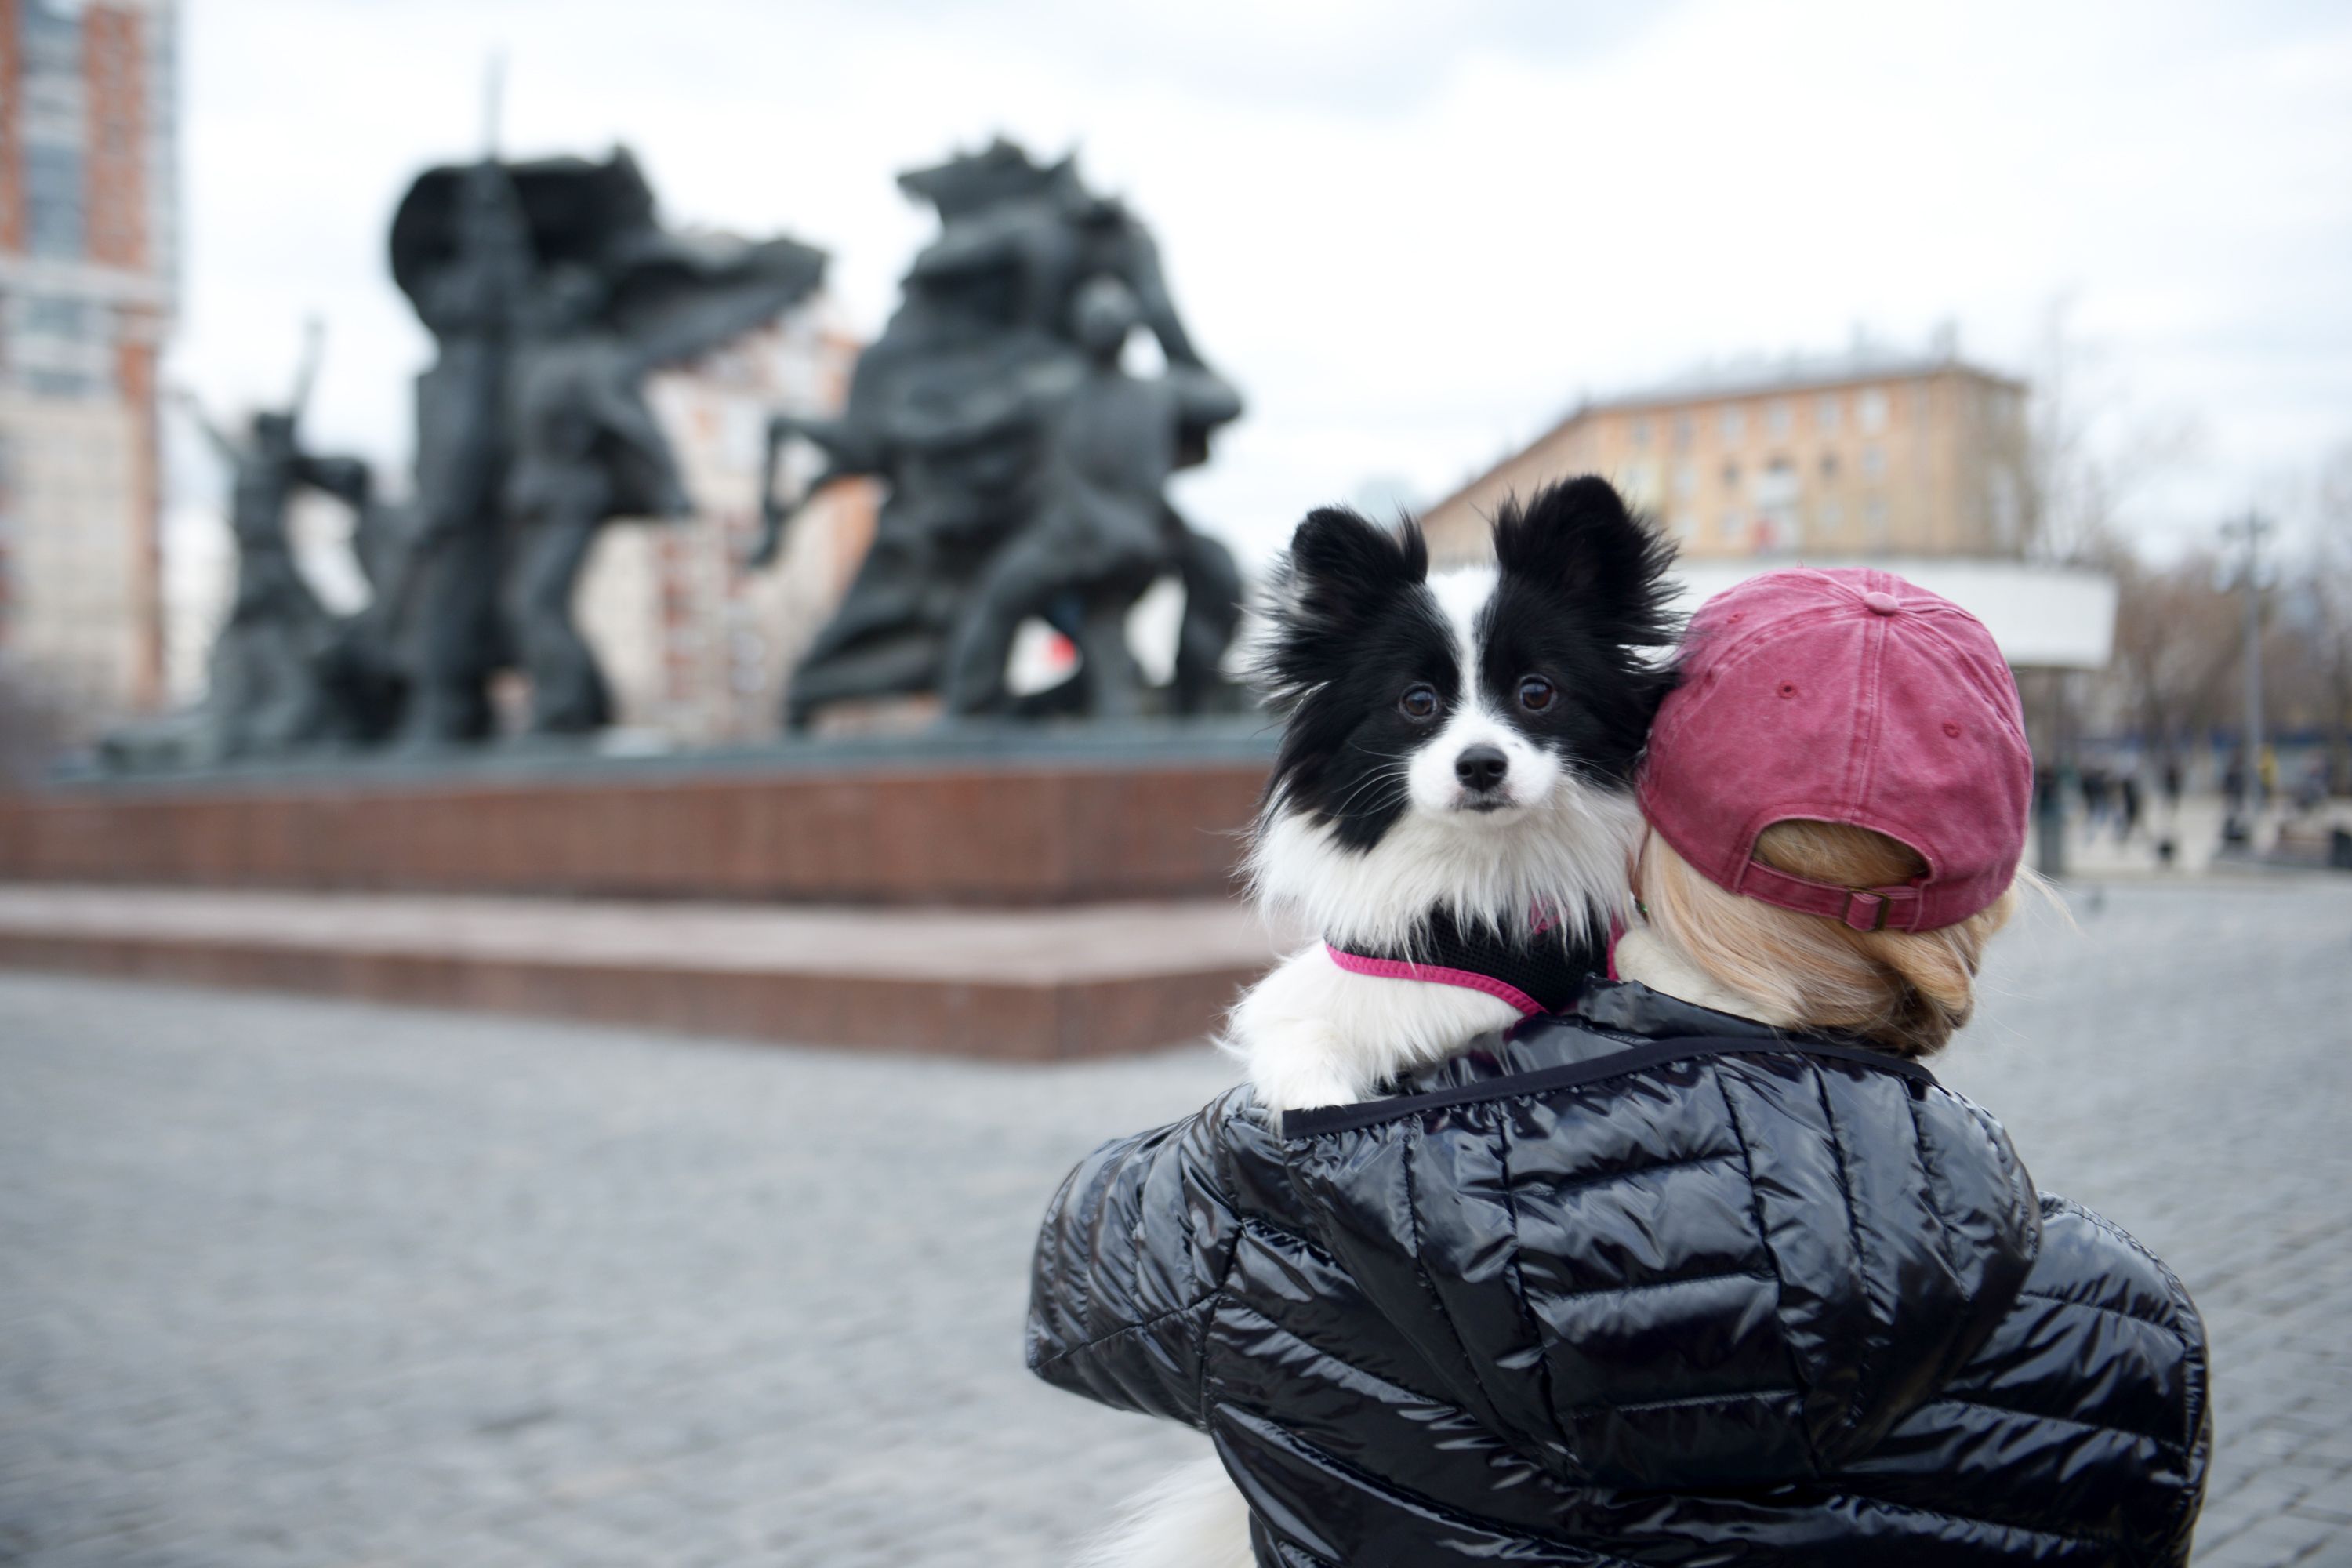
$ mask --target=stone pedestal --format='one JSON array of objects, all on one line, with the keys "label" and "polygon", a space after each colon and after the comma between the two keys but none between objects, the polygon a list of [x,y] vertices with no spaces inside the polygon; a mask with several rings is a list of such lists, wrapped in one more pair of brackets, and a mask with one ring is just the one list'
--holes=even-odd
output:
[{"label": "stone pedestal", "polygon": [[1201,1035],[1271,955],[1270,941],[1232,900],[1241,834],[1265,775],[1264,743],[1244,733],[1184,746],[1170,737],[1095,737],[1054,746],[891,744],[688,759],[490,758],[454,765],[95,782],[0,798],[0,963],[546,1014],[815,1044],[1043,1059],[1141,1048]]}]

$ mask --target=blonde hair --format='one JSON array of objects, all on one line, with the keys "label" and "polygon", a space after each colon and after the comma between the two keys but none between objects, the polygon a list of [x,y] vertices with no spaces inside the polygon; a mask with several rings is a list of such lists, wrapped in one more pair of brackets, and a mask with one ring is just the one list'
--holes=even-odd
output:
[{"label": "blonde hair", "polygon": [[[2021,894],[2014,881],[1990,907],[1953,926],[1926,931],[1856,931],[1839,921],[1786,910],[1730,892],[1699,874],[1654,830],[1644,844],[1639,873],[1640,892],[1651,928],[1717,983],[1807,1027],[1852,1034],[1902,1055],[1923,1058],[1941,1048],[1973,1013],[1975,980],[1987,942],[2012,916]],[[1771,825],[1759,836],[1754,858],[1789,873],[1840,887],[1868,888],[1906,882],[1928,868],[1914,851],[1888,837],[1858,826],[1790,819]]]}]

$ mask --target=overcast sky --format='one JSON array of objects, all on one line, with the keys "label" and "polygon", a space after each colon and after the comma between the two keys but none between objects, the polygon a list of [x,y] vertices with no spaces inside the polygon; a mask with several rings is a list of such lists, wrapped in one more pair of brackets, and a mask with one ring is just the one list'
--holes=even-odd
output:
[{"label": "overcast sky", "polygon": [[[396,462],[409,452],[409,383],[430,352],[383,263],[389,213],[415,170],[478,148],[484,60],[507,55],[503,144],[514,155],[634,148],[675,223],[793,235],[831,251],[833,298],[854,329],[877,330],[931,219],[900,197],[891,174],[1003,132],[1047,156],[1076,147],[1090,182],[1125,195],[1153,226],[1194,339],[1248,395],[1251,411],[1181,493],[1193,517],[1260,556],[1307,507],[1389,478],[1430,499],[1552,422],[1580,394],[1635,386],[1714,357],[1842,347],[1857,329],[1918,344],[1948,318],[1973,358],[2029,371],[2050,301],[2071,296],[2073,328],[2094,347],[2111,429],[2193,420],[2198,447],[2134,496],[2136,515],[2159,549],[2205,534],[2218,508],[2292,494],[2352,423],[2352,9],[2340,5],[1727,3],[1632,5],[1241,0],[955,5],[869,0],[190,0],[184,12],[184,303],[172,372],[216,405],[283,398],[308,311],[331,323],[312,433]],[[209,489],[209,477],[177,442],[179,493]]]}]

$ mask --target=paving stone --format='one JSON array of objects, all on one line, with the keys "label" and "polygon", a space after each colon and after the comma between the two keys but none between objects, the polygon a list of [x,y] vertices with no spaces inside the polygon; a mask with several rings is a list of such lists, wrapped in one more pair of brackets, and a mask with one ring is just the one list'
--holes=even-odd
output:
[{"label": "paving stone", "polygon": [[[1181,1114],[1228,1082],[1230,1068],[1203,1048],[1078,1067],[1017,1068],[691,1042],[643,1033],[21,975],[0,978],[0,1561],[39,1568],[712,1563],[1049,1563],[1199,1440],[1045,1390],[1022,1369],[1019,1339],[1028,1254],[1041,1205],[1068,1166],[1102,1138]],[[2339,1131],[2352,1091],[2352,882],[2123,884],[2077,902],[2079,931],[2043,916],[1996,948],[1980,1018],[1937,1070],[2006,1121],[2041,1184],[2096,1206],[2165,1257],[2196,1294],[2213,1336],[2219,1442],[2201,1564],[2352,1562],[2352,1358],[2340,1338],[2352,1315],[2352,1144]]]},{"label": "paving stone", "polygon": [[2345,1561],[2336,1552],[2343,1537],[2338,1528],[2325,1522],[2282,1515],[2263,1519],[2216,1546],[2200,1552],[2195,1560],[2198,1568],[2287,1568],[2295,1564],[2325,1564],[2332,1568]]}]

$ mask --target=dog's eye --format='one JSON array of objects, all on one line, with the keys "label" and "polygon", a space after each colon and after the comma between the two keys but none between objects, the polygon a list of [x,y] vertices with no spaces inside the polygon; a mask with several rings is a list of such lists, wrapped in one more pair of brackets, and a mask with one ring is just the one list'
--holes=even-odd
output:
[{"label": "dog's eye", "polygon": [[1522,708],[1531,712],[1543,710],[1551,706],[1556,697],[1556,689],[1549,680],[1539,676],[1531,675],[1522,678],[1517,688],[1517,700]]},{"label": "dog's eye", "polygon": [[1439,703],[1437,696],[1433,688],[1423,685],[1408,689],[1399,700],[1400,709],[1406,717],[1418,721],[1430,719],[1437,713]]}]

